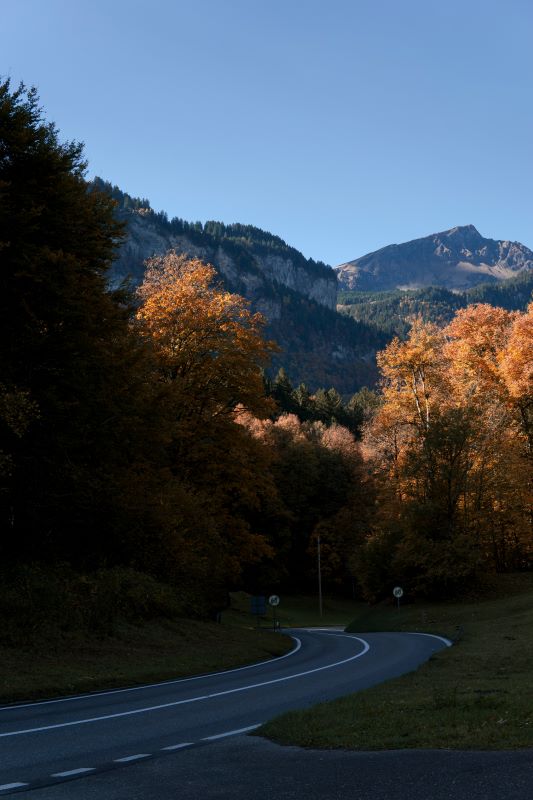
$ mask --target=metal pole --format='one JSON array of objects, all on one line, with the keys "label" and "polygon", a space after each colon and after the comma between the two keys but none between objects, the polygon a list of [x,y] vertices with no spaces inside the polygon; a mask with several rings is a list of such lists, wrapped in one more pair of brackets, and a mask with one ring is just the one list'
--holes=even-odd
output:
[{"label": "metal pole", "polygon": [[322,591],[321,570],[321,556],[320,539],[320,535],[318,535],[317,540],[317,550],[318,572],[318,584],[319,606],[319,614],[321,618],[323,615]]}]

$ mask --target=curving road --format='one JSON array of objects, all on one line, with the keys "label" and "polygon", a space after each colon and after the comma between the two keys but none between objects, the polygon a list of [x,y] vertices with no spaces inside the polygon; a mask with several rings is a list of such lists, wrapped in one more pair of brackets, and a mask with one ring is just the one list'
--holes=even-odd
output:
[{"label": "curving road", "polygon": [[[90,798],[163,797],[163,786],[154,785],[153,796],[145,788],[139,796],[135,790],[142,778],[157,772],[177,771],[172,791],[181,789],[179,782],[180,761],[188,751],[204,748],[196,757],[203,761],[207,746],[229,741],[286,710],[305,707],[359,690],[414,669],[447,644],[446,640],[420,634],[390,633],[356,635],[330,630],[291,630],[295,645],[290,653],[280,658],[229,671],[134,688],[0,708],[0,796],[26,793],[31,790],[33,798]],[[216,793],[214,784],[212,797],[224,797],[232,794]]]}]

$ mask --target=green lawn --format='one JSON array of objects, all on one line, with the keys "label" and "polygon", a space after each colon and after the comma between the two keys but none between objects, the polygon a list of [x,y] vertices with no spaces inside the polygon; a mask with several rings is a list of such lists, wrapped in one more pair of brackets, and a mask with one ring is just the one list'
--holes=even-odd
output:
[{"label": "green lawn", "polygon": [[404,605],[399,611],[390,604],[360,611],[348,628],[352,631],[406,630],[431,632],[459,638],[455,645],[438,653],[415,672],[357,694],[317,706],[305,712],[291,712],[265,725],[259,733],[279,742],[304,746],[366,750],[404,748],[504,749],[533,747],[533,575],[503,576],[494,589],[492,599],[455,603]]},{"label": "green lawn", "polygon": [[[261,620],[261,629],[257,630],[257,620],[250,613],[250,596],[242,592],[233,594],[231,608],[223,612],[221,625],[184,619],[147,622],[141,625],[120,624],[112,636],[99,637],[56,634],[44,640],[35,641],[27,647],[0,645],[0,702],[40,698],[151,682],[224,669],[266,659],[286,652],[294,645],[288,637],[272,632],[272,610],[268,608],[268,617]],[[313,625],[346,625],[361,606],[352,602],[328,599],[324,600],[324,615],[320,619],[317,598],[296,597],[290,598],[282,597],[277,616],[283,627]]]},{"label": "green lawn", "polygon": [[0,646],[0,702],[47,697],[117,687],[128,686],[224,669],[266,659],[286,652],[292,648],[293,642],[288,637],[270,632],[250,630],[228,624],[218,624],[188,620],[165,620],[138,625],[118,625],[113,636],[84,638],[71,635],[53,639],[45,646],[41,644],[25,648]]},{"label": "green lawn", "polygon": [[[275,608],[276,618],[283,627],[334,626],[340,626],[345,627],[366,606],[360,602],[339,598],[325,597],[323,601],[323,615],[319,615],[318,596],[298,596],[280,595],[280,605]],[[257,620],[250,614],[250,596],[243,592],[238,592],[231,595],[231,608],[223,613],[223,619],[234,624],[253,626],[257,624]],[[267,613],[260,621],[261,627],[273,627],[273,609],[267,604]]]}]

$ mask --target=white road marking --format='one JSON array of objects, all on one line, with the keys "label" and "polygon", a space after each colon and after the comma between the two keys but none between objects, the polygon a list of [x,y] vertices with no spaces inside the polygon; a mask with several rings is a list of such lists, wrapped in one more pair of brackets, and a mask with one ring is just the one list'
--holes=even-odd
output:
[{"label": "white road marking", "polygon": [[4,784],[0,785],[0,791],[24,787],[30,785],[27,783],[16,782],[14,783]]},{"label": "white road marking", "polygon": [[201,741],[210,741],[219,739],[247,732],[256,729],[260,727],[262,723],[259,723],[246,727],[229,731],[215,735],[204,737]]},{"label": "white road marking", "polygon": [[[33,728],[0,733],[0,738],[33,733],[57,729],[141,714],[215,698],[292,680],[329,669],[334,668],[358,659],[367,653],[370,649],[370,645],[362,638],[347,634],[345,638],[350,638],[360,642],[363,646],[363,650],[355,655],[326,665],[290,675],[237,688],[152,706],[106,715]],[[301,644],[300,640],[296,640]]]},{"label": "white road marking", "polygon": [[301,647],[301,641],[292,635],[291,637],[296,643],[294,648],[284,655],[270,659],[265,660],[241,667],[193,676],[187,678],[175,679],[149,684],[145,684],[137,686],[78,695],[74,695],[65,697],[28,703],[21,703],[0,707],[0,711],[22,708],[38,706],[49,704],[65,703],[71,701],[121,693],[128,693],[151,688],[155,688],[167,685],[172,685],[214,677],[222,675],[226,675],[262,666],[285,659],[297,653]]},{"label": "white road marking", "polygon": [[448,639],[444,637],[437,635],[428,633],[416,632],[406,632],[412,635],[423,636],[434,638],[444,643],[448,647],[453,646],[453,643]]},{"label": "white road marking", "polygon": [[152,754],[141,753],[143,754],[137,754],[120,758],[114,760],[115,763],[125,763],[145,758],[150,756]]},{"label": "white road marking", "polygon": [[303,629],[310,633],[317,632],[330,632],[334,633],[336,631],[344,632],[345,627],[338,625],[337,626],[317,627],[310,627]]},{"label": "white road marking", "polygon": [[87,773],[94,770],[96,768],[79,768],[61,772],[55,773],[50,777],[67,777]]},{"label": "white road marking", "polygon": [[180,749],[191,745],[195,743],[189,742],[184,742],[186,743],[181,743],[173,745],[167,746],[160,749],[163,751],[171,751]]}]

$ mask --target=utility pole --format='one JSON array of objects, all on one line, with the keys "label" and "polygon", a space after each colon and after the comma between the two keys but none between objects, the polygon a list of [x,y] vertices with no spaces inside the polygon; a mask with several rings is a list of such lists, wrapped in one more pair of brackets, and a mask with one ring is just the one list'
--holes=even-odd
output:
[{"label": "utility pole", "polygon": [[317,537],[317,551],[318,573],[318,585],[319,607],[319,616],[322,617],[323,615],[322,589],[321,570],[321,557],[320,534]]}]

